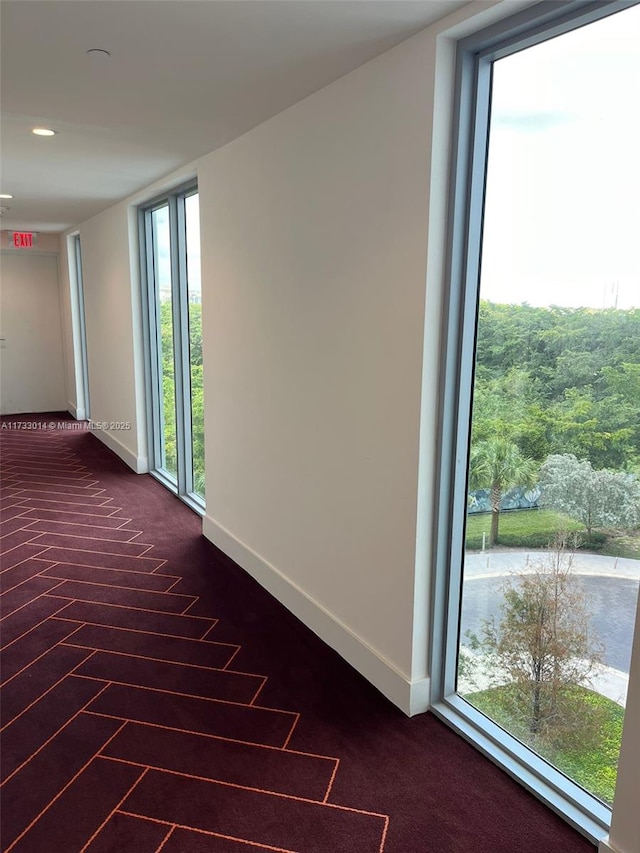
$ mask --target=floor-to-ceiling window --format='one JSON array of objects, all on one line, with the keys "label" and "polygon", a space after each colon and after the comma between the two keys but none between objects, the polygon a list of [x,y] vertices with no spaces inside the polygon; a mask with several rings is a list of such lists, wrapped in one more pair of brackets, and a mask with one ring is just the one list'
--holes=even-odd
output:
[{"label": "floor-to-ceiling window", "polygon": [[151,468],[156,476],[197,510],[203,511],[205,494],[204,469],[204,426],[199,219],[198,193],[196,185],[189,185],[155,199],[140,210],[140,220],[147,356],[147,395]]},{"label": "floor-to-ceiling window", "polygon": [[640,191],[640,118],[633,101],[639,78],[640,5],[616,3],[545,3],[460,43],[458,59],[458,124],[451,234],[449,343],[443,404],[443,497],[439,534],[433,669],[436,711],[595,840],[607,826],[615,787],[640,571],[640,264],[638,259],[636,200]]},{"label": "floor-to-ceiling window", "polygon": [[71,304],[72,334],[74,353],[74,362],[76,378],[76,416],[80,419],[88,419],[90,415],[89,381],[87,345],[85,319],[84,290],[81,244],[80,234],[73,234],[68,239],[69,263],[69,276],[71,291]]}]

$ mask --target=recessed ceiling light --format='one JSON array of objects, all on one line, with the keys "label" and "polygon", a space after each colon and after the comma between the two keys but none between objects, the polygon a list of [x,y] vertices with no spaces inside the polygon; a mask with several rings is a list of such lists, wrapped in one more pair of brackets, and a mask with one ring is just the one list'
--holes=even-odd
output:
[{"label": "recessed ceiling light", "polygon": [[109,51],[105,49],[96,48],[92,48],[87,50],[86,52],[88,56],[93,57],[103,58],[107,58],[111,55]]},{"label": "recessed ceiling light", "polygon": [[13,195],[6,193],[0,193],[0,198],[3,199],[12,199],[13,197]]},{"label": "recessed ceiling light", "polygon": [[35,135],[47,137],[53,136],[58,132],[48,128],[33,128],[31,132]]}]

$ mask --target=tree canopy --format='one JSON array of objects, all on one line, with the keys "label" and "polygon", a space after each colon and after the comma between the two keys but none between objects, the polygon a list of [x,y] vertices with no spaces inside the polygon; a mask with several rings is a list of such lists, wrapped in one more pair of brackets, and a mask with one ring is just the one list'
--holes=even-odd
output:
[{"label": "tree canopy", "polygon": [[[201,303],[189,303],[189,342],[191,397],[191,423],[194,491],[204,498],[205,484],[204,451],[204,420]],[[159,311],[162,366],[163,440],[164,466],[170,472],[175,474],[177,466],[176,447],[176,402],[172,307],[171,300],[160,302]]]},{"label": "tree canopy", "polygon": [[640,485],[633,475],[622,472],[613,472],[605,469],[595,470],[588,460],[579,460],[571,454],[549,456],[540,469],[540,480],[544,496],[544,503],[573,518],[582,521],[590,538],[593,527],[635,527],[640,525]]},{"label": "tree canopy", "polygon": [[518,446],[523,455],[541,463],[551,454],[573,454],[578,458],[589,459],[594,468],[640,472],[640,310],[568,308],[496,304],[482,299],[479,312],[473,416],[473,444],[494,436],[507,438]]}]

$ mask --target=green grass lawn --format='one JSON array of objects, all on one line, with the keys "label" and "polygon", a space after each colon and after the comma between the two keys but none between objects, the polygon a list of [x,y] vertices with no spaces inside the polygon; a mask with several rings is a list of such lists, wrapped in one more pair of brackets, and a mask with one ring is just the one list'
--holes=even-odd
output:
[{"label": "green grass lawn", "polygon": [[[582,533],[586,541],[586,531],[580,523],[568,517],[550,510],[543,509],[504,511],[500,514],[499,531],[499,546],[510,548],[547,548],[558,532],[564,531]],[[591,540],[582,545],[582,549],[596,552],[603,555],[626,557],[640,560],[640,532],[622,534],[617,531],[593,531]],[[485,533],[488,542],[491,520],[491,513],[467,515],[466,546],[467,550],[480,550],[482,546],[482,534]]]},{"label": "green grass lawn", "polygon": [[[557,744],[553,746],[540,742],[528,744],[543,757],[569,777],[609,805],[613,800],[625,709],[606,697],[584,688],[577,687],[572,690],[576,701],[587,705],[587,711],[600,716],[599,726],[594,740],[589,745],[579,744],[564,748]],[[506,708],[509,686],[501,686],[466,695],[464,698],[500,725],[527,743],[526,727],[514,720]]]}]

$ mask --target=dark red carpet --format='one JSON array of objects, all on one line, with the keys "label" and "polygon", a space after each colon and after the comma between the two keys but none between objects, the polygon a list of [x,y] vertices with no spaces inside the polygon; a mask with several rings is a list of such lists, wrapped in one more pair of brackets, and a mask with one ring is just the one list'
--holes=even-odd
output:
[{"label": "dark red carpet", "polygon": [[409,720],[200,534],[201,520],[150,476],[137,476],[88,432],[62,429],[19,429],[14,423],[48,422],[50,415],[2,419],[2,689],[2,850],[38,853],[260,853],[594,853],[591,845],[429,713]]}]

